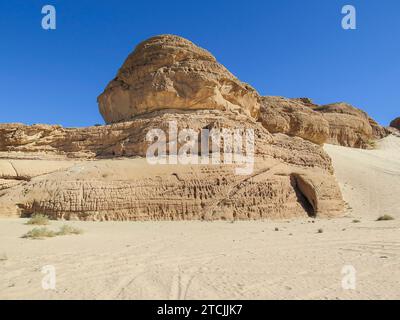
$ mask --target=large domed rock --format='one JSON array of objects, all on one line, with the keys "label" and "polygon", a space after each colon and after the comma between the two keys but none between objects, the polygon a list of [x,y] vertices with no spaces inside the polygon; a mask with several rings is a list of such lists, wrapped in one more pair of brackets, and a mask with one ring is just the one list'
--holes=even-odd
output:
[{"label": "large domed rock", "polygon": [[161,35],[149,39],[141,43],[136,48],[128,57],[118,72],[117,76],[109,83],[105,90],[98,98],[100,112],[107,123],[112,123],[131,120],[135,116],[164,109],[193,110],[215,109],[222,110],[233,110],[238,113],[245,113],[256,118],[259,111],[259,95],[252,87],[240,81],[215,59],[213,55],[184,38],[172,35]]}]

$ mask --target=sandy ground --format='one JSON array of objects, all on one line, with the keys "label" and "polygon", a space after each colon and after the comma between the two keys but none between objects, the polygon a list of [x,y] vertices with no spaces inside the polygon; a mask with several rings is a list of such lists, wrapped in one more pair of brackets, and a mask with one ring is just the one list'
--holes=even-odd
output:
[{"label": "sandy ground", "polygon": [[[400,208],[399,204],[400,186],[400,139],[391,136],[381,141],[377,150],[367,151],[328,145],[324,146],[332,158],[348,209],[347,217],[329,220],[314,220],[239,222],[108,222],[104,223],[86,222],[66,222],[85,230],[83,235],[65,236],[42,240],[27,240],[20,237],[32,228],[24,224],[26,219],[0,220],[0,299],[379,299],[400,299]],[[46,290],[42,289],[42,279],[46,275],[40,272],[45,265],[54,266],[56,273],[56,290]],[[349,272],[353,267],[355,272],[355,289],[344,289],[342,285],[343,279],[349,279]],[[397,219],[378,223],[376,217],[388,213]],[[50,228],[55,229],[65,222],[52,222]],[[360,223],[354,223],[353,219],[359,219]]]}]

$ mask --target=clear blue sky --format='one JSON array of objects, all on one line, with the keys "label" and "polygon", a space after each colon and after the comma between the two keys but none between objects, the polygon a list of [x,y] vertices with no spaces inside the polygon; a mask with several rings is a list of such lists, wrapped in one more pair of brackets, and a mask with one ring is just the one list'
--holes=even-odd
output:
[{"label": "clear blue sky", "polygon": [[[263,95],[278,95],[290,97],[311,97],[315,102],[323,104],[333,102],[346,101],[365,110],[379,122],[385,125],[400,113],[400,0],[262,0],[256,1],[212,0],[193,1],[187,0],[140,1],[116,0],[112,1],[92,0],[16,0],[0,2],[0,122],[47,123],[69,126],[85,126],[103,122],[98,112],[96,98],[114,76],[126,57],[138,43],[153,35],[169,33],[183,36],[212,52],[218,60],[239,78],[255,87]],[[48,3],[57,8],[57,30],[47,32],[41,28],[41,7]],[[357,30],[342,30],[341,25],[341,7],[346,4],[353,4],[357,10]]]}]

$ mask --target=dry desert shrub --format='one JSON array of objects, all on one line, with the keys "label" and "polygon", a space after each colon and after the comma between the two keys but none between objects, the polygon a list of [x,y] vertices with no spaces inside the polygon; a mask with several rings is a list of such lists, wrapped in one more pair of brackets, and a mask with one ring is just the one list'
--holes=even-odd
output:
[{"label": "dry desert shrub", "polygon": [[386,214],[381,216],[376,220],[379,221],[386,221],[395,220],[394,217],[393,217],[389,215]]},{"label": "dry desert shrub", "polygon": [[57,233],[57,235],[63,236],[64,235],[69,235],[73,234],[78,235],[83,233],[83,230],[82,230],[78,228],[67,225],[63,225],[59,230]]},{"label": "dry desert shrub", "polygon": [[78,235],[83,233],[83,230],[82,230],[78,228],[66,225],[64,225],[60,227],[59,231],[56,232],[45,227],[37,228],[35,228],[31,230],[24,235],[23,234],[22,238],[31,239],[41,239],[59,236],[72,235]]},{"label": "dry desert shrub", "polygon": [[45,227],[40,227],[42,228],[35,228],[31,230],[21,237],[31,239],[40,239],[52,237],[55,237],[57,234],[53,231]]},{"label": "dry desert shrub", "polygon": [[48,217],[45,216],[40,214],[36,214],[35,216],[34,214],[26,224],[31,225],[47,225],[49,224],[49,220]]}]

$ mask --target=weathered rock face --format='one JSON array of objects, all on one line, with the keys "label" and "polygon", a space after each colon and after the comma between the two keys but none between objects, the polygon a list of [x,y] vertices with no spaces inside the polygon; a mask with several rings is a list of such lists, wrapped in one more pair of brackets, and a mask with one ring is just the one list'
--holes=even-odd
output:
[{"label": "weathered rock face", "polygon": [[381,139],[389,135],[389,134],[388,130],[384,127],[380,126],[375,120],[370,117],[368,117],[369,124],[370,124],[372,129],[373,135],[373,139]]},{"label": "weathered rock face", "polygon": [[314,111],[310,107],[312,104],[311,100],[305,99],[289,99],[281,97],[276,97],[270,96],[261,98],[260,120],[265,128],[272,133],[283,133],[292,136],[296,136],[308,140],[317,144],[322,144],[327,141],[329,134],[329,123],[322,115]]},{"label": "weathered rock face", "polygon": [[[7,125],[7,133],[1,130],[4,140],[0,154],[0,179],[4,182],[0,194],[0,210],[17,215],[28,215],[34,213],[42,213],[56,218],[94,220],[118,220],[247,219],[305,217],[309,215],[328,217],[340,214],[343,204],[340,191],[334,177],[330,158],[319,146],[299,138],[293,138],[280,134],[272,135],[259,123],[249,117],[215,111],[200,111],[188,113],[156,113],[128,122],[107,126],[78,129],[64,129],[60,127]],[[166,132],[171,121],[176,121],[178,130],[189,127],[197,131],[203,128],[215,129],[232,128],[253,129],[255,134],[254,172],[246,176],[237,175],[234,169],[237,165],[170,165],[149,165],[144,156],[150,143],[145,138],[147,131],[153,128],[161,128]]]},{"label": "weathered rock face", "polygon": [[259,94],[248,85],[239,81],[207,51],[180,37],[172,35],[160,35],[147,40],[137,46],[133,53],[129,56],[120,69],[115,79],[111,81],[105,90],[98,98],[100,112],[107,123],[112,123],[131,120],[134,116],[165,109],[190,110],[233,110],[256,117],[259,111]]},{"label": "weathered rock face", "polygon": [[373,146],[374,140],[386,137],[390,133],[387,129],[381,126],[363,111],[345,103],[338,103],[321,106],[314,104],[309,98],[303,98],[291,99],[280,97],[262,97],[262,103],[260,111],[260,120],[266,129],[273,133],[280,132],[292,136],[297,136],[318,144],[328,143],[357,148],[369,148]]},{"label": "weathered rock face", "polygon": [[152,167],[143,159],[118,160],[117,165],[111,160],[102,160],[75,165],[66,170],[34,178],[29,181],[7,189],[1,199],[0,207],[9,208],[4,213],[14,212],[18,215],[30,215],[34,213],[42,213],[57,219],[106,220],[154,220],[229,219],[270,219],[314,216],[329,217],[340,214],[342,207],[341,195],[336,183],[330,174],[319,169],[311,170],[294,169],[284,165],[278,161],[258,162],[253,175],[245,179],[233,174],[233,168],[227,165],[207,166],[183,166],[175,165],[160,167]]},{"label": "weathered rock face", "polygon": [[[269,126],[269,118],[265,117],[264,126],[258,120],[260,96],[250,87],[240,82],[222,66],[206,51],[181,38],[174,36],[159,36],[141,43],[128,58],[116,77],[99,98],[100,109],[105,119],[111,125],[71,129],[58,126],[10,124],[0,125],[0,216],[21,216],[39,213],[58,219],[104,220],[155,220],[292,218],[312,216],[325,217],[340,215],[343,208],[343,200],[337,183],[333,175],[332,161],[320,146],[304,139],[279,133],[272,134],[265,127]],[[244,140],[237,150],[224,139],[216,149],[201,150],[201,162],[185,164],[180,163],[150,164],[146,155],[154,140],[149,141],[147,134],[153,128],[166,134],[158,136],[157,143],[165,142],[167,153],[187,145],[188,141],[179,135],[184,129],[190,129],[196,137],[204,129],[217,135],[228,130],[236,132],[254,132],[254,137],[245,141],[254,141],[254,152],[248,149]],[[285,133],[302,136],[319,144],[327,134],[325,127],[312,125],[307,117],[324,121],[321,115],[309,109],[295,110],[294,104],[311,104],[306,98],[287,102],[289,115],[282,111],[282,116],[289,126]],[[212,162],[216,153],[224,159],[236,159],[238,151],[243,149],[253,168],[246,175],[240,175],[237,170],[246,164]],[[199,158],[199,149],[192,152],[192,159]],[[231,141],[239,142],[243,137],[231,136]],[[170,135],[172,125],[179,134]]]},{"label": "weathered rock face", "polygon": [[400,130],[400,117],[399,117],[395,119],[390,123],[390,127],[396,128],[396,129]]},{"label": "weathered rock face", "polygon": [[312,109],[322,114],[329,123],[329,136],[328,143],[357,148],[369,148],[373,146],[373,140],[382,138],[388,134],[384,128],[380,126],[363,111],[345,103],[336,103],[327,105],[315,107]]}]

